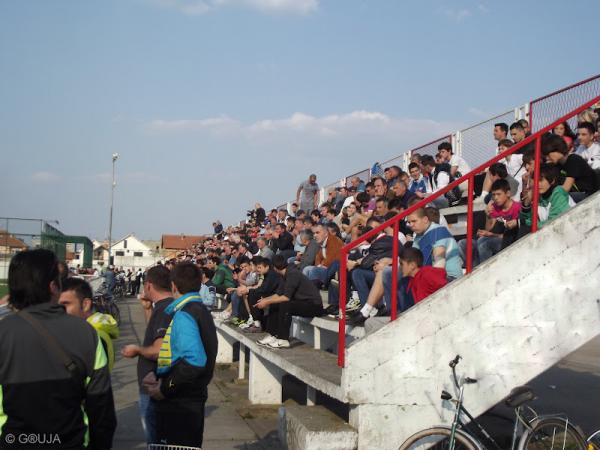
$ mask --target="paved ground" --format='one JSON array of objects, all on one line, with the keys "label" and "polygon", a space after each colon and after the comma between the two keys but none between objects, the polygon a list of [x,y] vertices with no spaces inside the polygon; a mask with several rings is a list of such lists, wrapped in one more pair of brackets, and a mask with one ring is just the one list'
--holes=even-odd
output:
[{"label": "paved ground", "polygon": [[[247,399],[247,382],[237,380],[237,365],[218,365],[213,382],[209,387],[209,399],[206,410],[205,437],[204,450],[250,449],[255,450],[276,450],[281,447],[276,437],[277,421],[277,406],[251,406]],[[573,422],[578,424],[588,433],[600,427],[600,415],[597,404],[600,394],[600,336],[565,359],[559,364],[530,382],[539,397],[532,405],[540,413],[565,413]],[[138,392],[136,374],[136,362],[118,356],[113,373],[113,385],[119,425],[115,438],[115,449],[126,450],[145,447],[137,407]],[[122,320],[121,337],[116,344],[117,349],[128,343],[139,342],[145,329],[143,314],[135,299],[127,299],[120,304]],[[500,405],[482,419],[498,439],[509,438],[510,426],[506,419],[511,417],[512,411]],[[303,397],[302,386],[288,387],[287,394],[284,389],[284,397]],[[498,415],[506,418],[499,420]]]},{"label": "paved ground", "polygon": [[[277,407],[251,406],[247,400],[247,384],[236,382],[237,366],[219,365],[215,373],[215,377],[209,388],[209,398],[206,409],[206,417],[203,450],[227,450],[231,449],[266,450],[277,450],[280,446],[276,436],[277,420]],[[136,370],[136,361],[118,356],[112,374],[114,394],[117,412],[118,425],[113,448],[119,450],[141,449],[146,448],[138,414],[138,390]],[[143,313],[136,299],[126,299],[120,303],[122,323],[121,328],[121,336],[116,343],[117,350],[129,343],[137,343],[141,341],[145,328]]]}]

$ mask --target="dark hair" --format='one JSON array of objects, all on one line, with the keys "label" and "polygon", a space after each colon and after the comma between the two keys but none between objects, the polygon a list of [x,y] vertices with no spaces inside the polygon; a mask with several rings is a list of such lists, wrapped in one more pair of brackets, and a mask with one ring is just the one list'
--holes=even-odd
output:
[{"label": "dark hair", "polygon": [[396,197],[395,197],[388,202],[388,207],[390,210],[397,209],[402,209],[405,207],[404,206],[400,198]]},{"label": "dark hair", "polygon": [[92,289],[89,284],[85,280],[78,278],[68,278],[63,282],[62,287],[62,292],[74,291],[76,295],[81,303],[86,298],[93,299],[93,293]]},{"label": "dark hair", "polygon": [[563,125],[565,129],[565,131],[564,135],[569,137],[574,140],[577,138],[577,137],[571,128],[568,122],[566,121],[562,122],[561,125]]},{"label": "dark hair", "polygon": [[216,256],[209,256],[207,259],[207,261],[211,261],[218,265],[222,262],[220,258]]},{"label": "dark hair", "polygon": [[529,163],[535,160],[535,154],[533,149],[527,149],[523,154],[523,163],[524,165]]},{"label": "dark hair", "polygon": [[560,169],[554,164],[549,164],[545,163],[540,165],[540,177],[545,179],[553,186],[557,184],[560,176]]},{"label": "dark hair", "polygon": [[498,162],[493,164],[489,167],[489,171],[491,175],[498,176],[502,179],[504,179],[508,176],[508,172],[505,164],[501,163]]},{"label": "dark hair", "polygon": [[214,275],[214,271],[205,267],[200,267],[200,270],[201,274],[205,276],[206,278],[211,279]]},{"label": "dark hair", "polygon": [[429,218],[430,222],[434,223],[439,224],[440,220],[440,211],[436,208],[432,206],[428,206],[424,208],[425,215]]},{"label": "dark hair", "polygon": [[201,286],[201,272],[197,265],[190,262],[180,262],[174,266],[170,273],[170,278],[181,295],[193,292],[198,292]]},{"label": "dark hair", "polygon": [[250,258],[249,258],[246,256],[242,256],[236,259],[236,264],[237,266],[241,266],[241,264],[248,263],[250,262]]},{"label": "dark hair", "polygon": [[170,271],[167,267],[158,265],[150,268],[146,273],[145,280],[150,283],[151,283],[158,289],[164,291],[171,291],[171,286]]},{"label": "dark hair", "polygon": [[315,222],[312,218],[308,217],[305,217],[303,220],[303,221],[305,225],[308,224],[311,226],[312,226],[316,223]]},{"label": "dark hair", "polygon": [[518,121],[511,124],[510,129],[510,130],[517,129],[524,131],[524,128],[522,124]]},{"label": "dark hair", "polygon": [[255,265],[260,265],[269,267],[271,266],[271,262],[268,258],[257,256],[256,256],[253,258]]},{"label": "dark hair", "polygon": [[411,162],[408,167],[409,171],[414,168],[420,169],[420,167],[418,163],[412,162]]},{"label": "dark hair", "polygon": [[498,141],[498,147],[503,146],[509,148],[513,146],[514,144],[514,142],[512,140],[508,139],[502,139]]},{"label": "dark hair", "polygon": [[282,270],[286,268],[288,266],[286,258],[282,255],[278,254],[273,257],[273,267],[278,270]]},{"label": "dark hair", "polygon": [[568,155],[568,149],[565,141],[560,136],[551,134],[545,134],[542,138],[541,145],[542,155],[546,156],[551,153],[555,152],[560,153],[564,155]]},{"label": "dark hair", "polygon": [[448,142],[443,142],[439,144],[437,148],[441,151],[442,150],[446,150],[452,153],[452,145]]},{"label": "dark hair", "polygon": [[578,124],[578,129],[579,129],[583,128],[588,130],[593,136],[596,131],[596,128],[594,124],[590,122],[582,122]]},{"label": "dark hair", "polygon": [[335,216],[336,214],[336,210],[332,207],[328,207],[327,209],[327,213],[331,214]]},{"label": "dark hair", "polygon": [[341,232],[339,227],[335,222],[331,222],[326,225],[328,229],[332,230],[336,236],[340,238],[341,240]]},{"label": "dark hair", "polygon": [[406,247],[408,248],[403,248],[400,257],[401,260],[407,262],[412,262],[416,263],[417,267],[422,267],[423,263],[423,254],[418,248],[414,247]]},{"label": "dark hair", "polygon": [[388,202],[387,198],[383,196],[380,196],[376,198],[376,203],[382,202],[385,203],[385,204],[387,208]]},{"label": "dark hair", "polygon": [[311,216],[315,216],[320,217],[320,213],[319,210],[315,209],[316,210],[312,210],[310,214]]},{"label": "dark hair", "polygon": [[436,163],[434,159],[431,155],[423,155],[421,162],[422,165],[425,166],[431,166],[435,167],[436,165]]},{"label": "dark hair", "polygon": [[286,230],[287,229],[285,224],[280,222],[276,224],[275,227],[279,227],[284,230]]},{"label": "dark hair", "polygon": [[356,199],[358,202],[362,204],[369,203],[370,199],[370,195],[365,192],[361,192],[357,194]]},{"label": "dark hair", "polygon": [[509,129],[507,124],[502,122],[503,123],[498,123],[494,124],[494,127],[498,127],[499,128],[506,134],[508,133]]},{"label": "dark hair", "polygon": [[[370,226],[373,228],[382,224],[383,223],[379,218],[372,216],[367,220],[366,224]],[[369,224],[373,223],[374,221],[376,224],[376,226],[369,225]]]},{"label": "dark hair", "polygon": [[55,255],[52,251],[44,249],[37,249],[17,253],[12,259],[10,263],[8,277],[9,297],[9,301],[12,306],[17,309],[23,309],[29,306],[43,303],[51,301],[52,295],[50,288],[50,283],[54,281],[60,290],[60,278],[58,268],[58,261]]},{"label": "dark hair", "polygon": [[491,192],[498,190],[500,190],[506,193],[510,191],[510,186],[507,180],[505,179],[500,179],[493,182],[490,189]]}]

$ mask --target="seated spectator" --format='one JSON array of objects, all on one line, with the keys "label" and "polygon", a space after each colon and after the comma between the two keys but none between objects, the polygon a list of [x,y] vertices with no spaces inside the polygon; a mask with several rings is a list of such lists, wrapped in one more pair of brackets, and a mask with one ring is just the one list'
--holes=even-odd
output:
[{"label": "seated spectator", "polygon": [[325,283],[327,273],[327,269],[334,261],[339,259],[340,251],[344,243],[338,238],[329,234],[326,228],[322,225],[316,225],[314,231],[315,240],[321,247],[315,258],[315,265],[305,267],[302,273],[312,281],[321,284]]},{"label": "seated spectator", "polygon": [[300,256],[299,263],[299,268],[302,272],[306,267],[315,265],[315,260],[316,256],[320,249],[319,244],[315,241],[313,233],[311,229],[307,228],[300,233],[300,237],[305,250]]},{"label": "seated spectator", "polygon": [[199,295],[201,299],[203,304],[209,308],[214,306],[216,298],[215,296],[216,292],[216,289],[210,280],[214,277],[214,272],[206,267],[201,267],[201,285]]},{"label": "seated spectator", "polygon": [[[400,256],[400,265],[398,273],[397,296],[397,312],[405,311],[415,304],[421,301],[447,284],[447,275],[445,269],[423,265],[423,254],[418,248],[404,248]],[[367,302],[358,314],[352,316],[346,321],[350,325],[364,325],[368,334],[383,326],[389,319],[391,309],[392,267],[388,266],[378,271],[369,294]],[[378,313],[377,306],[381,304],[382,298],[384,304],[379,307],[384,313]]]},{"label": "seated spectator", "polygon": [[416,195],[408,190],[406,185],[403,181],[399,180],[394,183],[392,187],[392,191],[394,195],[393,199],[397,199],[401,202],[402,208],[407,209],[409,201],[416,197]]},{"label": "seated spectator", "polygon": [[339,227],[335,222],[331,222],[326,225],[327,231],[328,232],[330,236],[336,237],[341,240],[342,239],[341,234],[340,228]]},{"label": "seated spectator", "polygon": [[573,143],[577,138],[576,134],[573,132],[568,122],[564,121],[553,129],[552,133],[561,137],[566,137],[570,138]]},{"label": "seated spectator", "polygon": [[496,123],[495,125],[494,123],[493,135],[495,140],[499,142],[505,139],[507,139],[509,129],[507,124],[505,123]]},{"label": "seated spectator", "polygon": [[408,191],[414,194],[420,198],[425,198],[427,190],[427,182],[422,173],[420,164],[412,161],[409,165],[409,172],[411,179],[410,183],[408,187]]},{"label": "seated spectator", "polygon": [[310,318],[323,315],[323,307],[320,293],[313,283],[292,265],[288,266],[287,261],[277,254],[274,259],[274,270],[284,279],[276,294],[263,298],[256,303],[256,309],[263,310],[269,306],[268,324],[266,330],[268,335],[257,342],[260,344],[279,349],[290,347],[289,339],[292,315]]},{"label": "seated spectator", "polygon": [[[500,250],[516,240],[516,234],[518,230],[518,222],[521,206],[519,202],[513,201],[509,184],[507,180],[503,179],[499,179],[493,182],[491,189],[493,201],[489,203],[486,209],[486,218],[485,229],[481,229],[477,230],[477,238],[473,240],[473,268],[499,252]],[[459,243],[460,254],[463,261],[466,265],[467,243],[467,239],[462,239]]]},{"label": "seated spectator", "polygon": [[357,176],[351,178],[351,186],[354,190],[356,192],[364,192],[365,190],[365,183]]},{"label": "seated spectator", "polygon": [[295,256],[294,247],[294,239],[292,235],[287,230],[285,224],[279,222],[275,227],[275,240],[276,254],[282,254],[286,259]]},{"label": "seated spectator", "polygon": [[[510,127],[510,132],[512,140],[514,144],[518,144],[524,140],[527,136],[527,132],[523,126],[520,122],[514,122]],[[531,143],[522,147],[515,152],[515,154],[523,154],[528,151],[534,151],[534,147]]]},{"label": "seated spectator", "polygon": [[248,307],[251,314],[246,323],[239,327],[249,333],[259,332],[263,331],[262,327],[264,324],[264,312],[261,308],[256,308],[256,305],[261,298],[268,297],[276,293],[282,278],[272,268],[270,260],[263,258],[257,257],[255,263],[255,267],[262,279],[255,287],[244,286],[240,286],[236,292],[237,296],[242,296],[247,295]]},{"label": "seated spectator", "polygon": [[270,260],[274,257],[274,252],[267,245],[267,240],[263,237],[259,237],[256,242],[258,249],[258,253],[257,251],[256,256],[259,256]]},{"label": "seated spectator", "polygon": [[583,122],[578,125],[578,133],[579,145],[575,151],[575,154],[579,155],[594,169],[600,169],[600,144],[594,141],[594,136],[596,132],[596,127],[591,122]]},{"label": "seated spectator", "polygon": [[595,172],[582,157],[576,154],[569,154],[566,144],[563,139],[555,135],[545,135],[542,139],[542,153],[548,161],[559,166],[565,177],[563,185],[564,190],[569,193],[575,202],[579,202],[596,191],[598,187]]},{"label": "seated spectator", "polygon": [[369,211],[369,207],[368,205],[370,201],[369,195],[363,192],[358,194],[356,203],[357,211],[350,223],[346,229],[346,234],[350,236],[350,240],[354,240],[360,235],[362,226],[366,226],[366,222],[370,216]]},{"label": "seated spectator", "polygon": [[[559,183],[560,173],[558,167],[552,164],[542,164],[540,167],[538,217],[538,225],[540,228],[549,222],[568,210],[575,205],[574,201]],[[533,189],[529,188],[523,190],[522,197],[522,206],[520,214],[520,225],[519,236],[523,236],[531,231],[531,225],[532,221],[531,214],[533,194]]]},{"label": "seated spectator", "polygon": [[458,245],[448,229],[430,221],[423,207],[419,208],[407,217],[407,221],[409,226],[415,234],[413,241],[413,247],[418,248],[423,253],[424,259],[424,265],[445,268],[449,281],[453,280],[462,276],[462,262],[459,254]]},{"label": "seated spectator", "polygon": [[388,206],[388,202],[387,198],[383,197],[377,197],[376,202],[375,211],[373,212],[373,216],[381,222],[383,222],[385,218],[389,211]]},{"label": "seated spectator", "polygon": [[443,162],[450,164],[450,175],[454,178],[459,178],[465,175],[471,171],[471,169],[467,162],[460,156],[453,153],[452,149],[452,145],[448,142],[443,142],[438,145],[439,154]]},{"label": "seated spectator", "polygon": [[[426,155],[422,159],[423,169],[427,182],[427,192],[429,195],[434,194],[444,188],[454,180],[450,172],[451,169],[449,163],[436,164],[432,156]],[[431,201],[432,205],[439,209],[447,207],[458,203],[461,197],[460,189],[455,188],[443,195],[436,198]]]},{"label": "seated spectator", "polygon": [[[508,177],[509,183],[512,183],[511,190],[514,200],[519,200],[522,187],[522,177],[525,172],[525,165],[522,154],[512,154],[507,156],[498,163],[504,164]],[[494,181],[489,171],[486,171],[480,198],[482,202],[489,196],[491,186]],[[514,145],[510,139],[503,139],[498,142],[497,154],[500,154],[504,152]],[[503,179],[507,177],[499,177]],[[489,199],[488,201],[484,203],[489,203]]]},{"label": "seated spectator", "polygon": [[222,262],[218,257],[212,256],[207,259],[206,267],[214,272],[214,275],[211,281],[218,294],[225,295],[227,294],[227,288],[235,287],[235,283],[233,277],[233,273],[226,263]]},{"label": "seated spectator", "polygon": [[337,215],[337,214],[336,210],[332,207],[327,207],[322,223],[325,224],[333,223]]},{"label": "seated spectator", "polygon": [[299,209],[298,203],[294,202],[292,202],[289,207],[288,214],[291,217],[297,218],[297,214]]},{"label": "seated spectator", "polygon": [[[490,187],[495,181],[500,180],[506,180],[510,187],[511,192],[513,199],[518,201],[520,197],[515,196],[512,192],[521,192],[522,188],[518,180],[517,180],[508,174],[507,166],[503,162],[499,162],[491,165],[488,170],[488,178],[491,183]],[[492,200],[492,196],[490,191],[484,198],[484,203],[487,204]],[[522,160],[523,155],[513,155]],[[520,171],[522,177],[522,172]]]}]

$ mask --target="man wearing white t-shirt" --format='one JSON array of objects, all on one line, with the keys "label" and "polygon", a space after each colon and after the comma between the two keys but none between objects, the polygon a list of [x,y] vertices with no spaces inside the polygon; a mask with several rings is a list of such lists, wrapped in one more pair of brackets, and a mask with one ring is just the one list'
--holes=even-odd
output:
[{"label": "man wearing white t-shirt", "polygon": [[442,142],[438,147],[439,154],[443,162],[449,163],[451,167],[451,171],[450,173],[454,178],[458,178],[466,174],[471,171],[471,169],[467,162],[461,157],[453,153],[451,144],[448,142]]},{"label": "man wearing white t-shirt", "polygon": [[578,137],[580,144],[575,151],[575,153],[582,157],[593,169],[600,169],[600,143],[594,141],[594,134],[596,133],[596,129],[593,123],[589,122],[583,122],[578,125]]}]

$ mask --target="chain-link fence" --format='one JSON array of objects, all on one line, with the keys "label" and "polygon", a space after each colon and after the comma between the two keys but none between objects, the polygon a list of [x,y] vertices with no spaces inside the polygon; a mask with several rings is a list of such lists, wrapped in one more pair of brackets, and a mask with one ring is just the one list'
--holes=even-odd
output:
[{"label": "chain-link fence", "polygon": [[[593,77],[532,101],[530,105],[530,120],[532,123],[532,132],[538,131],[569,112],[586,102],[600,95],[600,74]],[[577,121],[576,117],[568,121],[572,129],[576,129]]]},{"label": "chain-link fence", "polygon": [[4,217],[0,219],[0,298],[7,292],[6,281],[8,277],[8,270],[11,258],[17,253],[24,250],[38,248],[42,246],[42,238],[45,222],[38,219],[32,219],[10,218]]},{"label": "chain-link fence", "polygon": [[472,168],[474,168],[487,161],[496,155],[497,143],[493,136],[493,131],[495,123],[505,123],[509,126],[514,122],[515,118],[514,109],[461,131],[459,134],[461,155]]},{"label": "chain-link fence", "polygon": [[366,169],[359,172],[353,174],[346,177],[346,187],[350,187],[352,184],[352,178],[357,177],[363,182],[366,183],[370,181],[370,169]]}]

